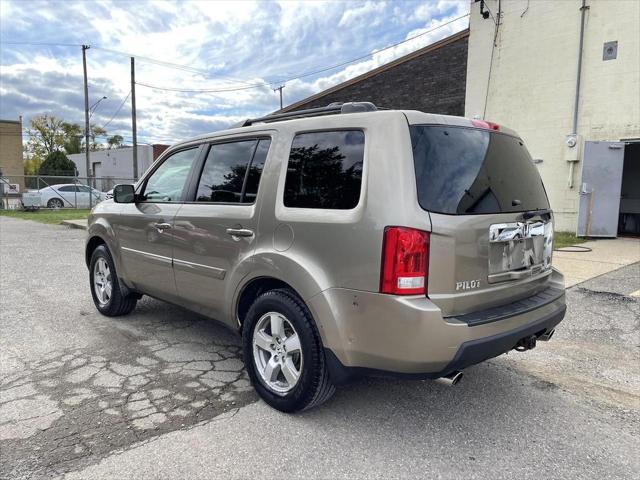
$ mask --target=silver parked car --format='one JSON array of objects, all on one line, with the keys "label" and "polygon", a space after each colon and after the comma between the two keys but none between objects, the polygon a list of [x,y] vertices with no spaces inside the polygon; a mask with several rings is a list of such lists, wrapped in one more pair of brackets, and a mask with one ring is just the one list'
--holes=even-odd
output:
[{"label": "silver parked car", "polygon": [[169,148],[135,185],[117,185],[113,198],[98,205],[90,215],[86,254],[94,303],[101,313],[111,316],[129,313],[143,293],[218,319],[241,334],[247,371],[258,393],[272,407],[289,412],[308,408],[329,399],[335,386],[363,373],[434,379],[455,385],[464,368],[514,349],[531,350],[538,340],[549,340],[565,313],[564,279],[552,266],[553,217],[542,181],[523,143],[514,131],[488,122],[412,111],[381,110],[363,101],[253,119],[233,129],[195,138]]}]

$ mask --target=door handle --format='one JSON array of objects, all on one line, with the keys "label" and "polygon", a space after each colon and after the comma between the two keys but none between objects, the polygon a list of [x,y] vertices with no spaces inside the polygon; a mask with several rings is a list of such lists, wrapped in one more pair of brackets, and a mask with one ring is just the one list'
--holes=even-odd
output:
[{"label": "door handle", "polygon": [[164,230],[171,229],[172,227],[173,226],[169,223],[155,223],[153,226],[160,232],[158,233],[163,233]]},{"label": "door handle", "polygon": [[234,237],[250,237],[254,235],[253,231],[249,229],[237,228],[226,228],[226,233]]}]

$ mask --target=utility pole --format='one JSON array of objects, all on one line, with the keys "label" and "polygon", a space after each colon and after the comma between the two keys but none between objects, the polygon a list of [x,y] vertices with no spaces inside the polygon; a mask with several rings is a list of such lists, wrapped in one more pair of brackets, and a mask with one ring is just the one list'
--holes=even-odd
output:
[{"label": "utility pole", "polygon": [[133,171],[134,181],[137,181],[138,177],[137,145],[137,135],[136,112],[135,80],[135,58],[131,56],[131,89],[132,109],[131,113],[132,117],[132,129],[133,151]]},{"label": "utility pole", "polygon": [[279,91],[280,103],[280,110],[282,110],[283,106],[283,89],[285,86],[286,85],[282,85],[272,90],[275,92],[275,91]]},{"label": "utility pole", "polygon": [[[91,189],[90,174],[90,158],[89,147],[90,149],[89,140],[90,134],[89,111],[88,86],[86,56],[86,50],[91,47],[88,45],[82,45],[84,80],[84,93],[85,115],[85,156],[87,183]],[[92,192],[90,192],[89,199],[89,208],[92,208]]]}]

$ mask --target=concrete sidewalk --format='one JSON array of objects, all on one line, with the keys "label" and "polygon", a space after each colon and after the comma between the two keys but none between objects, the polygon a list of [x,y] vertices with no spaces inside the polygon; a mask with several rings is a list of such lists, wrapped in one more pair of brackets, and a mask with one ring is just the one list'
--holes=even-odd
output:
[{"label": "concrete sidewalk", "polygon": [[616,239],[607,239],[591,240],[579,245],[579,247],[587,247],[592,250],[588,252],[582,252],[554,251],[553,256],[553,265],[565,275],[566,287],[572,286],[603,274],[640,261],[640,239],[630,238],[618,238]]},{"label": "concrete sidewalk", "polygon": [[72,220],[64,220],[60,223],[71,228],[87,230],[88,225],[87,224],[87,219],[76,219]]}]

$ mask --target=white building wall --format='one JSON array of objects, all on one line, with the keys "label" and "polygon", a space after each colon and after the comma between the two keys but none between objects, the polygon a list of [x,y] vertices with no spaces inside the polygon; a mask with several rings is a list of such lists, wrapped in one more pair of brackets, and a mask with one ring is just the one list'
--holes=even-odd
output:
[{"label": "white building wall", "polygon": [[[479,3],[471,2],[470,31],[465,112],[468,117],[478,116],[513,128],[520,133],[534,158],[544,160],[538,165],[555,213],[558,230],[576,231],[581,162],[575,165],[572,189],[568,186],[570,169],[568,159],[574,155],[565,144],[565,137],[572,132],[579,41],[581,0],[502,0],[500,4],[502,11],[489,83],[488,78],[495,24],[491,18],[484,20],[479,12]],[[581,85],[577,133],[580,139],[576,159],[580,158],[584,140],[602,140],[615,141],[640,137],[640,0],[587,0]],[[603,46],[605,42],[618,40],[617,60],[603,61]],[[486,4],[495,16],[498,11],[498,0],[487,0]]]},{"label": "white building wall", "polygon": [[[108,177],[112,179],[124,181],[133,179],[133,147],[120,148],[107,150],[102,150],[90,152],[90,160],[92,170],[96,165],[96,163],[100,163],[95,172],[97,177]],[[143,174],[153,161],[153,150],[152,146],[146,145],[138,145],[138,177]],[[86,177],[86,166],[85,153],[69,155],[68,158],[75,163],[79,173],[78,177]],[[96,184],[97,189],[102,187],[98,184]]]}]

